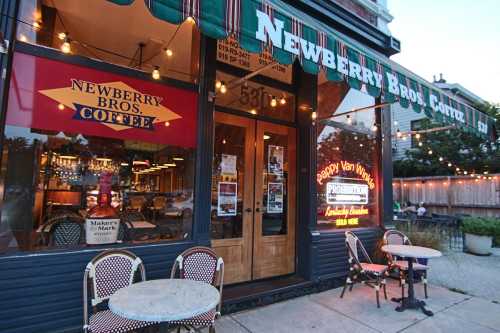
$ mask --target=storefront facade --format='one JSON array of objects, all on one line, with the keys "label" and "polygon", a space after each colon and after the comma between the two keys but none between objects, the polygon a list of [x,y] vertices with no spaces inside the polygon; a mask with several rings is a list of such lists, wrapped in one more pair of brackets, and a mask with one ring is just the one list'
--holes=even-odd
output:
[{"label": "storefront facade", "polygon": [[[302,284],[281,296],[268,287],[275,299],[340,285],[347,271],[344,229],[354,229],[367,246],[373,248],[385,220],[392,220],[392,172],[390,104],[397,100],[411,112],[422,112],[448,123],[454,123],[482,135],[488,135],[492,125],[487,117],[458,103],[388,60],[396,41],[349,15],[337,17],[330,5],[320,10],[316,1],[292,5],[279,0],[219,1],[167,1],[93,0],[88,2],[20,0],[2,2],[2,27],[9,48],[0,58],[6,79],[2,82],[2,152],[1,166],[2,198],[0,232],[0,332],[78,332],[82,319],[82,276],[87,261],[106,248],[127,248],[144,260],[148,279],[167,278],[174,259],[181,251],[196,245],[211,246],[226,261],[226,284],[234,286],[293,278]],[[112,205],[119,213],[120,223],[110,228],[92,229],[85,220],[89,210],[95,206],[103,174],[112,175]],[[238,302],[233,300],[228,309],[238,309]]]}]

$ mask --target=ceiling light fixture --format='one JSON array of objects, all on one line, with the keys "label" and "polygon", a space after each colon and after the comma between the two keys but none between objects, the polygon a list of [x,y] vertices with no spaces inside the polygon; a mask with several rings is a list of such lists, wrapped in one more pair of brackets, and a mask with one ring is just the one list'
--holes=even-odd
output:
[{"label": "ceiling light fixture", "polygon": [[154,70],[152,72],[152,78],[156,80],[159,80],[161,76],[159,68],[159,66],[155,66]]}]

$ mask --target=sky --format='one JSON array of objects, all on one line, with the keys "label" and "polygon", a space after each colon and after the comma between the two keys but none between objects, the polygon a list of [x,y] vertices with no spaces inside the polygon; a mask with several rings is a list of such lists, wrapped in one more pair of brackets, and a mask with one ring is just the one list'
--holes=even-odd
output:
[{"label": "sky", "polygon": [[441,72],[448,83],[458,83],[475,94],[489,102],[500,103],[500,0],[388,0],[389,12],[394,16],[394,20],[388,25],[393,36],[401,41],[401,53],[391,58],[413,72],[430,81]]}]

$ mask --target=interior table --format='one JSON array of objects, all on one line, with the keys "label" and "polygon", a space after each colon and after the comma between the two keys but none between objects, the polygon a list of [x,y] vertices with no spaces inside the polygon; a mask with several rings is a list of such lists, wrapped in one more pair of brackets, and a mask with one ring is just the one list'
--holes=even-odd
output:
[{"label": "interior table", "polygon": [[132,285],[121,289],[111,296],[108,305],[110,310],[114,313],[122,317],[134,320],[158,322],[164,323],[163,328],[168,327],[168,322],[185,319],[200,315],[213,309],[220,303],[220,295],[217,289],[212,285],[202,282],[185,279],[161,279],[141,282]]},{"label": "interior table", "polygon": [[416,298],[414,291],[414,278],[413,263],[416,258],[423,258],[427,259],[439,257],[443,254],[439,251],[425,247],[406,245],[385,245],[380,249],[385,252],[404,258],[408,261],[408,297],[394,298],[391,300],[402,303],[396,308],[396,311],[401,312],[407,309],[421,309],[423,313],[429,316],[433,316],[433,312],[425,308],[425,302]]}]

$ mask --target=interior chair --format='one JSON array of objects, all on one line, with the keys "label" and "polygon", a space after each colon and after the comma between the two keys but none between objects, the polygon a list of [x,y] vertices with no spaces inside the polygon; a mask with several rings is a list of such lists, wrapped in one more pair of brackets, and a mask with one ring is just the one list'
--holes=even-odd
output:
[{"label": "interior chair", "polygon": [[[349,288],[351,292],[355,283],[362,283],[375,289],[377,306],[380,309],[380,302],[379,298],[380,288],[383,288],[385,300],[387,299],[386,284],[385,278],[388,267],[384,265],[374,264],[372,261],[363,245],[357,236],[352,231],[346,231],[345,234],[346,239],[345,240],[348,254],[349,270],[346,281],[340,296],[342,299],[347,288]],[[363,261],[361,261],[358,253],[358,249],[363,257]]]},{"label": "interior chair", "polygon": [[71,215],[61,215],[50,220],[50,222],[44,230],[49,230],[49,245],[54,246],[76,246],[84,241],[84,233],[83,228],[84,222],[83,218],[77,216]]},{"label": "interior chair", "polygon": [[182,325],[189,330],[193,330],[198,331],[206,327],[209,327],[209,333],[215,333],[215,320],[221,315],[222,297],[224,270],[224,263],[222,258],[217,256],[215,252],[211,249],[206,247],[194,247],[185,251],[178,256],[175,261],[171,271],[171,278],[175,278],[178,269],[178,277],[182,279],[188,279],[205,282],[219,288],[220,300],[216,308],[209,311],[198,316],[184,320],[170,322],[178,326],[179,333]]},{"label": "interior chair", "polygon": [[[402,258],[386,253],[389,269],[391,271],[395,271],[399,273],[400,284],[401,286],[402,297],[404,297],[405,291],[405,285],[408,278],[408,262]],[[383,240],[384,245],[412,245],[410,239],[406,235],[399,231],[395,230],[389,230],[384,233]],[[425,298],[428,298],[427,273],[429,266],[418,263],[415,258],[413,265],[413,271],[420,275],[424,286],[424,290]]]},{"label": "interior chair", "polygon": [[[108,309],[101,309],[115,292],[120,289],[131,285],[134,281],[138,272],[141,281],[145,281],[145,269],[141,259],[130,252],[125,250],[110,250],[101,253],[95,257],[87,264],[84,275],[83,286],[83,294],[84,322],[83,329],[84,333],[117,333],[134,331],[157,323],[126,319],[115,314]],[[89,305],[88,292],[90,288],[90,304],[93,311],[89,319],[88,307]]]},{"label": "interior chair", "polygon": [[133,210],[140,212],[142,212],[143,209],[146,202],[146,198],[143,196],[131,196],[129,199],[129,204],[128,209]]}]

